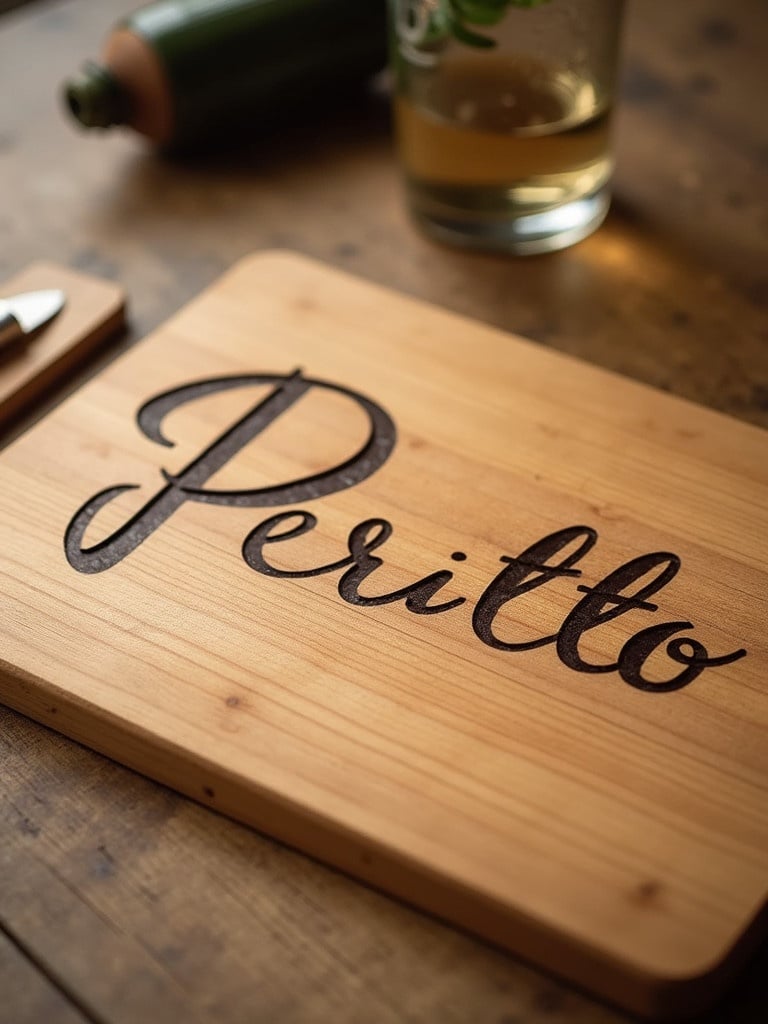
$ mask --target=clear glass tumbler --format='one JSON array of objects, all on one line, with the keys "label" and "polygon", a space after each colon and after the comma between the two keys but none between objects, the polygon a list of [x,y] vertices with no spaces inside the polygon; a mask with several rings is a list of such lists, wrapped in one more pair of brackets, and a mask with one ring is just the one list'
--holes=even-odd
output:
[{"label": "clear glass tumbler", "polygon": [[610,134],[624,0],[389,0],[396,131],[410,209],[419,226],[438,240],[521,254],[548,252],[576,243],[596,229],[607,214],[613,161]]}]

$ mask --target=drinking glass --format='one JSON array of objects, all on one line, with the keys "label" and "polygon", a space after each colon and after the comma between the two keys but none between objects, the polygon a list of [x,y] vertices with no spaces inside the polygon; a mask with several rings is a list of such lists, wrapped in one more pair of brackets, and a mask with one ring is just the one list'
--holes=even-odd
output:
[{"label": "drinking glass", "polygon": [[594,231],[606,216],[610,200],[609,183],[612,172],[611,127],[624,0],[389,0],[396,131],[409,208],[417,223],[430,235],[444,241],[523,254],[548,252],[573,244]]}]

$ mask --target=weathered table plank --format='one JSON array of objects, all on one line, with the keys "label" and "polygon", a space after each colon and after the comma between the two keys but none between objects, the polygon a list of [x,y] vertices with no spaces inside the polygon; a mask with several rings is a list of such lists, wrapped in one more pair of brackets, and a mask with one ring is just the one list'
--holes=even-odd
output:
[{"label": "weathered table plank", "polygon": [[87,1024],[88,1018],[83,1016],[60,990],[22,953],[17,944],[0,931],[0,1024],[38,1024],[43,1021],[47,1024]]},{"label": "weathered table plank", "polygon": [[161,788],[2,708],[1,757],[11,798],[0,827],[7,843],[0,875],[0,913],[9,931],[36,948],[53,976],[66,977],[85,1003],[114,1024],[162,1019],[157,1006],[185,1010],[181,1019],[246,1023],[283,1021],[400,1024],[432,1019],[450,1024],[493,1024],[505,1018],[535,1021],[540,1013],[569,1024],[614,1024],[623,1018],[471,939]]}]

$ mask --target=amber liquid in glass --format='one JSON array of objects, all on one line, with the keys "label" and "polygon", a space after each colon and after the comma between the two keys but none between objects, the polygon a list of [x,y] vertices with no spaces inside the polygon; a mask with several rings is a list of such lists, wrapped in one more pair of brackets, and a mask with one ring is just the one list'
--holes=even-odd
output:
[{"label": "amber liquid in glass", "polygon": [[611,171],[609,106],[601,102],[593,85],[574,71],[529,58],[499,57],[486,53],[452,58],[435,74],[413,74],[408,92],[396,100],[396,119],[403,162],[415,211],[440,217],[513,218],[551,209],[596,193],[608,181]]}]

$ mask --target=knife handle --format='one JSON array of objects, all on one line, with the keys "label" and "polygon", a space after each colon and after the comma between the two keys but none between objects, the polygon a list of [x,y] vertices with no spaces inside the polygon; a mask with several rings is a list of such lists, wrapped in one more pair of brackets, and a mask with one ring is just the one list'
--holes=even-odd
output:
[{"label": "knife handle", "polygon": [[7,312],[4,314],[0,314],[0,356],[8,350],[15,346],[23,337],[23,332],[17,319],[11,313]]}]

